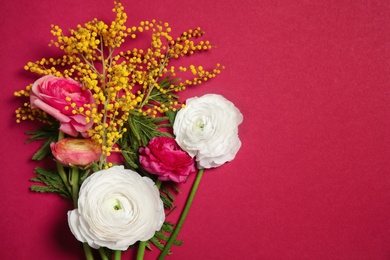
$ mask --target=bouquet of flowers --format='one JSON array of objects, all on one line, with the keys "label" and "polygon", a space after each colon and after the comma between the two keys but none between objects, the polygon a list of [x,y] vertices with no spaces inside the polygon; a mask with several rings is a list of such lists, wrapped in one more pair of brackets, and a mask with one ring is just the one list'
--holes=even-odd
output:
[{"label": "bouquet of flowers", "polygon": [[[41,76],[23,90],[15,92],[15,96],[26,99],[23,106],[16,110],[16,121],[39,120],[40,128],[30,133],[29,141],[43,140],[42,146],[33,156],[32,160],[41,160],[48,157],[54,158],[53,169],[36,168],[31,191],[56,193],[72,201],[74,209],[68,212],[68,221],[71,232],[83,245],[86,259],[93,259],[93,249],[97,249],[102,259],[120,259],[122,252],[133,246],[138,246],[138,259],[143,259],[145,248],[153,245],[161,250],[160,260],[170,253],[171,246],[181,244],[177,237],[187,215],[203,173],[204,169],[216,167],[233,160],[241,145],[238,135],[238,126],[243,120],[242,114],[232,103],[220,95],[212,94],[190,98],[183,104],[177,94],[189,87],[201,84],[217,76],[224,67],[218,64],[208,71],[201,66],[174,66],[169,63],[180,58],[212,49],[210,42],[198,39],[205,33],[199,28],[184,32],[177,38],[172,37],[170,24],[154,20],[142,22],[138,26],[126,27],[127,16],[121,3],[114,2],[115,19],[109,24],[94,19],[65,34],[58,26],[52,25],[51,33],[56,37],[50,44],[63,51],[63,56],[54,58],[43,58],[35,62],[28,62],[24,69]],[[184,183],[190,174],[197,174],[178,223],[168,223],[166,216],[174,206],[174,195],[179,183]],[[145,32],[151,33],[151,45],[145,50],[140,48],[124,49],[123,43]]]}]

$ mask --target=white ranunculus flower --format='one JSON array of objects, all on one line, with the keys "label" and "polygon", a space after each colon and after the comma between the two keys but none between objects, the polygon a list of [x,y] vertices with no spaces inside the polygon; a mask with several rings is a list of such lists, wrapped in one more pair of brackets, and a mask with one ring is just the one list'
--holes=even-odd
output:
[{"label": "white ranunculus flower", "polygon": [[163,203],[160,198],[159,191],[151,179],[140,175],[134,171],[126,169],[122,166],[114,166],[114,167],[94,173],[84,181],[80,188],[78,204],[78,208],[68,212],[68,220],[69,226],[72,232],[77,239],[82,242],[86,242],[93,248],[105,247],[115,250],[125,250],[131,245],[138,241],[145,241],[154,236],[155,232],[160,229],[165,219],[165,215],[163,207]]},{"label": "white ranunculus flower", "polygon": [[236,154],[241,146],[241,142],[238,136],[238,126],[243,120],[243,116],[233,103],[224,98],[223,96],[215,94],[207,94],[201,97],[187,99],[186,106],[177,113],[173,127],[177,142],[183,150],[187,152],[193,157],[195,156],[199,168],[208,168],[217,167],[225,163],[234,159]]}]

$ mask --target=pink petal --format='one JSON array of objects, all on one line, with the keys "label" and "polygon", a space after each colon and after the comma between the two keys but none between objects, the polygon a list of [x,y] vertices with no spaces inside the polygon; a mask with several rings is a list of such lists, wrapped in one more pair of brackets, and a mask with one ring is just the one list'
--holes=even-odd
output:
[{"label": "pink petal", "polygon": [[62,123],[59,129],[60,130],[65,133],[72,136],[76,137],[78,135],[78,131],[76,130],[75,129],[70,123]]},{"label": "pink petal", "polygon": [[39,108],[52,116],[62,123],[66,122],[70,122],[70,118],[67,116],[63,115],[60,111],[45,103],[41,100],[37,99],[35,99],[33,104],[32,106],[33,108],[33,105],[38,108]]}]

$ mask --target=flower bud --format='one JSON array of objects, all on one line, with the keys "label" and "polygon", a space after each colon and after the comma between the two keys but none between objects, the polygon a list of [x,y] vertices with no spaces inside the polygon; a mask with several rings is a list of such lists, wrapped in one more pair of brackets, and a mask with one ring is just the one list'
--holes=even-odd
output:
[{"label": "flower bud", "polygon": [[50,145],[53,155],[57,161],[64,165],[83,166],[87,166],[93,162],[98,161],[102,152],[100,145],[89,139],[64,138],[56,143],[51,143]]}]

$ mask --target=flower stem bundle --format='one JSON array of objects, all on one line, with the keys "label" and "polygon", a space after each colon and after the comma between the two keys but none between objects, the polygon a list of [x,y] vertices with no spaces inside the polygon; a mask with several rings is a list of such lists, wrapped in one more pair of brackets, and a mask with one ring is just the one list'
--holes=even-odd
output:
[{"label": "flower stem bundle", "polygon": [[[218,167],[229,161],[233,160],[241,145],[238,135],[238,126],[243,120],[242,114],[231,102],[216,93],[181,101],[179,93],[187,88],[202,84],[217,76],[223,68],[219,63],[208,69],[201,65],[182,66],[176,64],[180,58],[213,49],[210,41],[201,39],[205,33],[201,28],[190,29],[175,37],[168,23],[154,20],[141,22],[137,25],[126,26],[127,16],[121,3],[115,1],[113,10],[115,17],[110,24],[94,19],[66,33],[56,25],[51,25],[51,33],[55,37],[50,44],[63,52],[62,56],[45,58],[27,63],[24,69],[41,77],[24,89],[15,92],[15,96],[26,99],[21,107],[15,110],[17,123],[27,120],[37,120],[42,125],[36,131],[28,132],[31,141],[42,140],[44,145],[33,155],[33,160],[55,159],[54,169],[36,168],[34,182],[40,183],[31,187],[32,191],[56,193],[72,201],[74,209],[68,212],[69,227],[76,239],[82,243],[86,259],[93,259],[93,249],[97,249],[102,259],[121,259],[122,252],[134,245],[138,245],[137,259],[143,259],[147,248],[153,245],[162,251],[159,259],[164,259],[173,245],[182,244],[177,238],[187,216],[203,174],[204,169]],[[173,224],[165,219],[174,207],[175,194],[179,189],[179,185],[185,185],[189,176],[198,172],[188,199],[178,223]],[[139,34],[150,33],[151,41],[148,48],[125,49],[123,42],[135,41]]]}]

